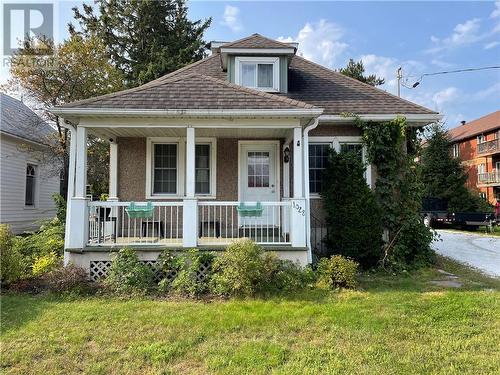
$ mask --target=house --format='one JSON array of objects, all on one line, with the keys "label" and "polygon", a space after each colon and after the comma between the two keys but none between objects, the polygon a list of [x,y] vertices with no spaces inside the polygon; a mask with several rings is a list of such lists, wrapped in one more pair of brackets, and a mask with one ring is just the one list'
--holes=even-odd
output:
[{"label": "house", "polygon": [[[134,247],[143,261],[152,261],[164,247],[183,248],[218,249],[237,238],[247,237],[278,253],[279,257],[306,264],[312,260],[312,233],[313,222],[321,222],[320,178],[328,148],[359,150],[360,157],[364,157],[360,131],[354,124],[354,118],[342,114],[355,113],[367,120],[384,121],[403,114],[413,126],[422,126],[440,119],[439,114],[311,62],[297,55],[297,45],[284,43],[254,34],[233,43],[212,42],[210,56],[142,86],[53,108],[52,112],[64,118],[72,132],[70,167],[71,180],[67,223],[66,260],[90,269],[93,278],[109,266],[110,250],[126,246]],[[110,141],[110,170],[109,199],[105,202],[90,202],[85,199],[86,138],[89,133]],[[369,166],[365,178],[373,185],[374,173]]]},{"label": "house", "polygon": [[452,144],[452,148],[453,156],[461,159],[468,170],[468,175],[467,186],[471,189],[478,190],[481,196],[494,205],[500,198],[500,110],[467,123],[464,120],[461,125],[449,130],[449,134]]},{"label": "house", "polygon": [[47,151],[47,143],[50,137],[54,135],[54,130],[45,122],[21,102],[5,94],[0,93],[0,110],[1,114],[0,129],[0,146],[1,152],[0,175],[0,223],[9,225],[15,234],[39,228],[39,221],[53,218],[57,212],[52,196],[55,193],[59,193],[59,177],[58,168],[48,161],[44,155]]}]

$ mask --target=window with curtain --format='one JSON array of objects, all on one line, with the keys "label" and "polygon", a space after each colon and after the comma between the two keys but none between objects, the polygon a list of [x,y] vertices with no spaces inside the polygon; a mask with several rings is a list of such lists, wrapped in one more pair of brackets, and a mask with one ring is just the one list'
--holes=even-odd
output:
[{"label": "window with curtain", "polygon": [[28,164],[26,170],[26,180],[25,201],[25,205],[28,206],[34,206],[35,202],[35,193],[36,185],[35,187],[36,179],[36,166],[31,164]]},{"label": "window with curtain", "polygon": [[260,58],[240,57],[236,57],[236,73],[235,82],[245,87],[257,89],[265,91],[279,91],[278,76],[274,76],[279,74],[279,58],[275,57],[271,58],[265,57]]},{"label": "window with curtain", "polygon": [[178,144],[154,144],[153,188],[153,194],[177,194],[177,150]]},{"label": "window with curtain", "polygon": [[328,152],[332,144],[326,143],[318,144],[309,144],[309,188],[311,194],[320,194],[322,187],[322,174],[326,167],[327,163]]},{"label": "window with curtain", "polygon": [[210,168],[211,162],[210,158],[211,150],[211,144],[197,144],[195,147],[195,194],[210,194],[210,181],[211,173]]}]

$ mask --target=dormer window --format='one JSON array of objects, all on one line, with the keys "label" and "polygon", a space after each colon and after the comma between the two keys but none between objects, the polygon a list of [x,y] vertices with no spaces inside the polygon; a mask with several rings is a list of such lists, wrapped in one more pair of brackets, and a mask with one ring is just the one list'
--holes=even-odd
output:
[{"label": "dormer window", "polygon": [[274,92],[279,92],[279,57],[236,57],[235,62],[235,83],[245,87],[263,91]]}]

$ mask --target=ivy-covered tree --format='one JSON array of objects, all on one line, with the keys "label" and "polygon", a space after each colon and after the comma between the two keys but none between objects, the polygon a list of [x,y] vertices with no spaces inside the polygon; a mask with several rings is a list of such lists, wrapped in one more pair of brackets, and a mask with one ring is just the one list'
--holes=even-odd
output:
[{"label": "ivy-covered tree", "polygon": [[328,163],[323,175],[323,184],[324,188],[321,194],[325,208],[328,231],[325,243],[330,255],[340,254],[355,259],[364,268],[374,267],[382,257],[382,223],[380,209],[374,194],[370,189],[365,180],[364,173],[365,168],[359,157],[352,152],[343,152],[339,153],[332,151],[328,158]]},{"label": "ivy-covered tree", "polygon": [[381,85],[385,83],[385,79],[377,76],[373,74],[365,76],[365,69],[362,60],[357,62],[352,59],[350,59],[346,67],[338,69],[340,73],[368,84],[373,86],[377,86]]},{"label": "ivy-covered tree", "polygon": [[460,159],[452,156],[452,144],[446,130],[439,124],[435,124],[431,128],[424,147],[421,160],[422,164],[422,177],[424,185],[424,196],[430,198],[439,198],[448,201],[448,210],[453,211],[474,211],[487,209],[487,203],[480,198],[478,194],[470,190],[466,186],[466,182],[468,178],[467,172]]},{"label": "ivy-covered tree", "polygon": [[[105,44],[114,64],[126,77],[127,85],[132,87],[150,81],[200,59],[204,57],[206,45],[203,39],[203,34],[210,24],[212,19],[191,21],[187,16],[188,10],[185,0],[132,0],[128,1],[114,0],[94,0],[99,11],[95,11],[92,5],[83,4],[83,11],[73,8],[75,18],[81,26],[81,33],[87,36],[94,35]],[[71,33],[77,32],[75,26],[70,23],[69,28]]]}]

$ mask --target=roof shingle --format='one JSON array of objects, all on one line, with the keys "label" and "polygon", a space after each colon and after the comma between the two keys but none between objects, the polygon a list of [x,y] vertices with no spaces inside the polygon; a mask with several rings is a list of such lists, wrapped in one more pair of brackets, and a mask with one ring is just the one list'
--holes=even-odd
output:
[{"label": "roof shingle", "polygon": [[250,36],[231,42],[222,45],[220,48],[234,48],[265,49],[281,49],[288,48],[286,49],[295,48],[287,44],[271,39],[265,37],[257,33]]},{"label": "roof shingle", "polygon": [[458,141],[474,137],[477,135],[496,130],[500,129],[500,110],[489,114],[460,126],[453,128],[448,131],[449,136],[452,141]]}]

